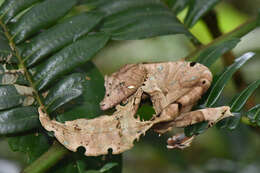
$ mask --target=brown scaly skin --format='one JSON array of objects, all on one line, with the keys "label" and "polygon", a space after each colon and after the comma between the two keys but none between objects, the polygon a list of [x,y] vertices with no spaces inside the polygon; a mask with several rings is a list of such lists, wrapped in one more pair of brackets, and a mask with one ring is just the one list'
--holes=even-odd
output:
[{"label": "brown scaly skin", "polygon": [[[112,149],[112,154],[119,154],[133,147],[133,142],[139,139],[141,135],[145,135],[146,131],[152,128],[158,133],[164,133],[172,129],[172,127],[183,127],[203,121],[208,121],[210,126],[222,119],[231,115],[229,108],[225,106],[216,108],[203,109],[190,112],[191,109],[206,91],[210,86],[212,79],[211,73],[207,67],[197,63],[181,61],[171,62],[145,64],[132,64],[124,66],[120,70],[105,78],[106,95],[100,104],[102,111],[116,106],[116,110],[112,116],[105,115],[91,120],[85,119],[80,119],[72,121],[68,121],[63,124],[49,118],[47,114],[43,112],[39,109],[41,123],[46,130],[53,131],[56,138],[67,148],[75,152],[79,146],[83,146],[86,150],[85,155],[90,156],[96,156],[108,153],[108,149]],[[151,100],[156,113],[151,120],[145,121],[140,121],[135,115],[142,99],[144,95],[148,96]],[[184,148],[190,145],[193,137],[186,137],[182,135],[177,135],[168,139],[168,148]],[[121,107],[120,102],[127,103]]]}]

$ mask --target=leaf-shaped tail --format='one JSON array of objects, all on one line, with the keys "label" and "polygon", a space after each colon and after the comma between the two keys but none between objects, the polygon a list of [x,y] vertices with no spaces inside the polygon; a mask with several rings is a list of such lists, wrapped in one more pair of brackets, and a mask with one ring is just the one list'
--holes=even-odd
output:
[{"label": "leaf-shaped tail", "polygon": [[142,90],[139,89],[134,95],[129,98],[128,103],[124,106],[118,105],[116,108],[117,110],[112,116],[104,115],[94,119],[79,119],[72,121],[66,121],[64,124],[50,119],[46,113],[43,113],[41,108],[39,108],[40,120],[44,128],[49,131],[53,131],[55,136],[64,146],[70,150],[75,152],[78,147],[82,146],[86,149],[85,154],[87,156],[96,156],[100,155],[107,154],[109,149],[112,149],[112,154],[118,154],[123,152],[133,147],[133,141],[140,139],[138,138],[153,126],[153,122],[149,121],[141,121],[135,117],[138,108],[141,100]]}]

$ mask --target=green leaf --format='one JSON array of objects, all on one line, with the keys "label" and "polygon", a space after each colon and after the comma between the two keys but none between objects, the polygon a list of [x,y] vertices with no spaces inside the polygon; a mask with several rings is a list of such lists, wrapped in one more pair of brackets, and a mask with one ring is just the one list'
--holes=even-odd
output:
[{"label": "green leaf", "polygon": [[206,102],[206,106],[209,107],[213,107],[217,101],[225,86],[234,73],[245,63],[251,58],[254,56],[254,53],[250,52],[248,53],[246,53],[239,58],[236,59],[234,63],[227,68],[219,77],[213,85],[207,100]]},{"label": "green leaf", "polygon": [[221,129],[226,128],[228,128],[230,130],[234,130],[239,124],[241,119],[241,115],[240,113],[236,113],[232,112],[233,116],[234,115],[233,117],[229,117],[224,119],[219,122],[218,122],[216,126]]},{"label": "green leaf", "polygon": [[105,34],[100,33],[96,33],[96,34],[86,36],[72,44],[62,49],[62,50],[51,57],[46,61],[38,66],[33,70],[35,74],[33,77],[35,81],[37,90],[41,90],[47,87],[48,86],[53,82],[63,75],[73,71],[75,68],[85,63],[93,57],[98,51],[104,47],[107,42],[109,38],[109,36]]},{"label": "green leaf", "polygon": [[[25,78],[24,74],[22,72],[18,71],[12,71],[14,72],[6,71],[7,70],[5,68],[2,68],[2,72],[0,67],[0,85],[9,85],[16,84],[23,85],[27,85],[29,84],[27,80]],[[3,66],[0,65],[1,68]]]},{"label": "green leaf", "polygon": [[31,39],[29,43],[25,43],[19,47],[21,55],[24,59],[25,63],[28,67],[36,63],[40,60],[57,51],[69,44],[74,42],[87,33],[100,22],[103,16],[101,13],[85,13],[69,18],[47,30],[43,32],[37,36]]},{"label": "green leaf", "polygon": [[30,106],[26,107],[24,107],[14,108],[10,110],[4,111],[0,111],[0,133],[1,135],[6,134],[16,133],[26,131],[34,128],[39,126],[40,125],[38,117],[38,113],[37,108]]},{"label": "green leaf", "polygon": [[191,136],[200,134],[204,132],[205,132],[205,131],[208,127],[208,122],[201,122],[199,123],[185,127],[184,131],[186,136],[190,137]]},{"label": "green leaf", "polygon": [[77,169],[78,173],[85,173],[85,171],[87,166],[85,161],[83,160],[78,160],[76,161]]},{"label": "green leaf", "polygon": [[130,0],[132,1],[126,0],[109,0],[111,1],[103,0],[86,0],[85,3],[92,6],[95,6],[97,11],[103,12],[107,16],[113,15],[120,12],[125,11],[129,9],[138,7],[139,6],[143,6],[151,4],[162,4],[160,0],[141,0],[143,1],[137,0]]},{"label": "green leaf", "polygon": [[84,82],[84,78],[83,74],[75,73],[66,77],[62,80],[58,82],[55,86],[51,88],[46,98],[45,99],[45,105],[48,111],[48,112],[52,112],[58,108],[59,107],[65,104],[81,95],[83,92],[83,87],[82,83]]},{"label": "green leaf", "polygon": [[30,36],[38,32],[39,32],[40,29],[44,29],[52,25],[59,19],[62,17],[76,4],[77,0],[46,0],[42,2],[35,5],[20,18],[18,20],[16,23],[10,25],[9,29],[14,41],[16,44],[20,43],[26,39]]},{"label": "green leaf", "polygon": [[233,99],[232,98],[232,102],[229,104],[231,108],[232,113],[233,112],[240,112],[243,107],[247,101],[248,99],[252,94],[259,86],[260,84],[260,80],[258,80],[256,81],[251,84],[238,95]]},{"label": "green leaf", "polygon": [[49,140],[48,139],[44,134],[37,132],[34,133],[18,135],[20,136],[7,137],[10,148],[14,151],[17,151],[25,153],[28,158],[27,162],[30,163],[31,163],[35,160],[45,152],[47,151],[50,146]]},{"label": "green leaf", "polygon": [[144,18],[148,17],[150,18],[154,16],[163,15],[167,16],[168,15],[172,16],[172,12],[170,10],[166,9],[164,5],[163,4],[159,4],[155,3],[157,4],[147,4],[144,6],[138,6],[134,8],[131,8],[121,12],[119,12],[106,18],[103,25],[102,24],[101,30],[108,32],[108,31],[112,32],[124,27],[129,26],[135,23],[136,21],[141,20]]},{"label": "green leaf", "polygon": [[14,57],[14,53],[11,49],[9,45],[9,43],[5,36],[3,31],[0,28],[0,62],[3,63],[17,63],[17,59]]},{"label": "green leaf", "polygon": [[114,163],[110,162],[112,163],[108,163],[103,166],[100,170],[101,173],[106,172],[110,170],[114,167],[118,165],[118,163]]},{"label": "green leaf", "polygon": [[0,85],[0,110],[2,110],[15,107],[16,106],[23,104],[24,100],[25,102],[26,96],[19,94],[15,86],[11,85]]},{"label": "green leaf", "polygon": [[189,5],[189,9],[188,13],[185,18],[184,22],[187,27],[189,28],[193,26],[203,15],[214,7],[219,1],[220,0],[190,0]]},{"label": "green leaf", "polygon": [[201,51],[196,60],[198,62],[205,65],[205,66],[209,67],[222,55],[235,47],[240,41],[240,39],[236,38],[231,38],[233,39],[226,40],[220,43],[218,43],[215,45],[213,45],[204,49]]},{"label": "green leaf", "polygon": [[170,3],[169,5],[174,13],[177,14],[180,12],[187,6],[190,1],[191,0],[167,0],[171,2]]},{"label": "green leaf", "polygon": [[86,173],[100,173],[100,171],[96,170],[90,170],[86,171]]},{"label": "green leaf", "polygon": [[90,62],[87,63],[87,64],[78,69],[78,72],[85,76],[85,78],[88,80],[84,80],[82,84],[83,86],[83,95],[82,95],[71,102],[69,104],[65,105],[59,109],[58,110],[59,114],[57,117],[58,120],[63,122],[77,119],[82,118],[93,118],[98,116],[101,115],[102,111],[100,109],[99,103],[101,102],[105,94],[104,81],[103,77],[96,67]]},{"label": "green leaf", "polygon": [[257,104],[257,105],[253,107],[249,110],[248,111],[246,114],[247,114],[247,116],[249,119],[251,123],[256,123],[256,121],[259,127],[260,125],[260,104]]},{"label": "green leaf", "polygon": [[184,26],[176,17],[170,10],[159,4],[155,5],[140,6],[133,8],[128,8],[130,9],[115,14],[105,19],[104,25],[100,27],[102,31],[112,34],[112,39],[117,40],[127,40],[140,39],[162,35],[177,34],[181,33],[189,35],[189,33]]},{"label": "green leaf", "polygon": [[14,17],[19,13],[27,8],[31,6],[41,0],[5,0],[0,9],[0,20],[1,20],[6,24]]},{"label": "green leaf", "polygon": [[85,3],[96,6],[96,11],[102,12],[107,16],[104,20],[104,25],[100,26],[101,31],[103,31],[112,34],[112,39],[117,40],[127,40],[140,39],[162,35],[174,34],[181,33],[187,34],[189,36],[191,35],[187,29],[181,23],[167,6],[158,0],[130,0],[113,0],[109,1],[99,0],[95,1],[89,0]]}]

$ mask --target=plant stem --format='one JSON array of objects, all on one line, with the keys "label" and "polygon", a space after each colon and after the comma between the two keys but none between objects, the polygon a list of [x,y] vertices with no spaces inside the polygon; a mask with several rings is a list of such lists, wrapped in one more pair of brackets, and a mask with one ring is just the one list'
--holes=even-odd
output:
[{"label": "plant stem", "polygon": [[64,147],[60,144],[58,142],[54,141],[53,145],[51,146],[47,152],[46,152],[34,162],[26,168],[24,169],[22,173],[41,173],[45,172],[59,161],[67,154],[70,152]]}]

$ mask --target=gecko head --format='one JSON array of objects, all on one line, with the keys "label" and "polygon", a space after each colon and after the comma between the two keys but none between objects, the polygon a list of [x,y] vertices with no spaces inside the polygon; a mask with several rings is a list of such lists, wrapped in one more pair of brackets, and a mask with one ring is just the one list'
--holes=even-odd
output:
[{"label": "gecko head", "polygon": [[109,76],[105,76],[105,84],[106,92],[103,100],[100,104],[100,108],[103,110],[106,110],[113,107],[122,102],[126,101],[128,97],[135,93],[137,90],[142,84],[145,78],[146,74],[146,73],[145,69],[137,64],[129,64],[122,67],[116,72]]},{"label": "gecko head", "polygon": [[204,92],[210,87],[212,80],[212,74],[210,70],[205,66],[201,64],[194,62],[183,62],[185,63],[185,67],[182,74],[181,81],[180,79],[181,86],[186,87],[200,86],[202,87]]}]

